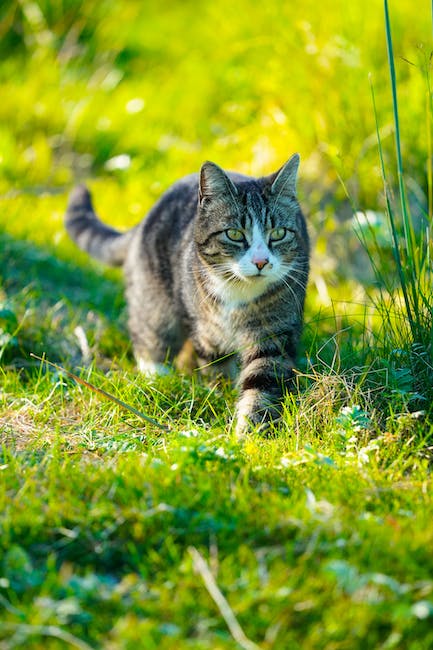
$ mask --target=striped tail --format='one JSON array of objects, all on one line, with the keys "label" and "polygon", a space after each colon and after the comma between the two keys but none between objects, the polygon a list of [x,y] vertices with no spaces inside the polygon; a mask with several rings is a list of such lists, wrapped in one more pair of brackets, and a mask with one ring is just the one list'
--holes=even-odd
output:
[{"label": "striped tail", "polygon": [[84,185],[76,186],[70,196],[65,217],[65,223],[68,233],[80,248],[88,253],[93,257],[109,265],[116,266],[122,265],[126,258],[127,251],[135,229],[130,230],[123,234],[101,222],[94,211],[90,193]]}]

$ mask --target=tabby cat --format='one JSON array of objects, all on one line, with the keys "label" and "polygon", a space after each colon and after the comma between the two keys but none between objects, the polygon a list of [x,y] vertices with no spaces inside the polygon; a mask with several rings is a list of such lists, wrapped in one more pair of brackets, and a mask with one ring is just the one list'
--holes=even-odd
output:
[{"label": "tabby cat", "polygon": [[66,216],[67,230],[78,246],[96,258],[110,265],[122,265],[125,273],[130,333],[139,370],[146,373],[164,373],[189,338],[197,354],[199,366],[213,367],[231,376],[240,362],[238,383],[240,392],[236,412],[236,432],[240,436],[252,427],[265,428],[280,415],[282,397],[292,381],[295,356],[302,325],[304,300],[309,268],[309,243],[305,220],[296,197],[296,180],[300,157],[296,153],[278,172],[266,177],[255,178],[224,171],[214,163],[204,162],[199,173],[183,178],[166,191],[142,222],[124,234],[103,224],[96,216],[87,187],[77,186],[71,195]]}]

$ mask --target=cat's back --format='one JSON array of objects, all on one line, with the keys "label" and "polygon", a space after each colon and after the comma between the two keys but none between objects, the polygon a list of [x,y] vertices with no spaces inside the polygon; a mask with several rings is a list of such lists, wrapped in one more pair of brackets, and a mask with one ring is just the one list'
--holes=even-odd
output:
[{"label": "cat's back", "polygon": [[184,231],[196,214],[198,201],[198,183],[199,175],[196,173],[184,177],[175,183],[166,190],[152,208],[144,220],[143,227],[143,233],[148,235],[152,232],[159,232],[163,231],[173,235]]}]

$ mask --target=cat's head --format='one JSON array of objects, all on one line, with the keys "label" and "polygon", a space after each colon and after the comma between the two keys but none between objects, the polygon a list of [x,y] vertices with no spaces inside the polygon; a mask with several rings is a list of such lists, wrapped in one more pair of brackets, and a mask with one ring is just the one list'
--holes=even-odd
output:
[{"label": "cat's head", "polygon": [[205,162],[200,170],[199,189],[199,204],[194,233],[197,250],[206,269],[215,295],[224,300],[240,304],[256,299],[277,283],[284,283],[290,273],[303,271],[305,278],[308,266],[308,237],[303,216],[296,195],[296,181],[299,164],[299,155],[295,154],[278,172],[267,177],[255,179],[227,173],[212,162]]}]

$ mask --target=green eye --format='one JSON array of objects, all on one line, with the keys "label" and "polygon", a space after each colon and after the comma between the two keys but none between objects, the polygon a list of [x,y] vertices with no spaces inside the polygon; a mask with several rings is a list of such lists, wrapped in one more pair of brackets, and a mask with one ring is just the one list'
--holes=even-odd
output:
[{"label": "green eye", "polygon": [[228,229],[225,231],[228,238],[229,239],[233,241],[239,242],[244,240],[244,235],[242,231],[237,229]]},{"label": "green eye", "polygon": [[270,232],[270,241],[280,241],[284,239],[286,235],[287,231],[285,227],[279,227],[281,228],[276,228]]}]

